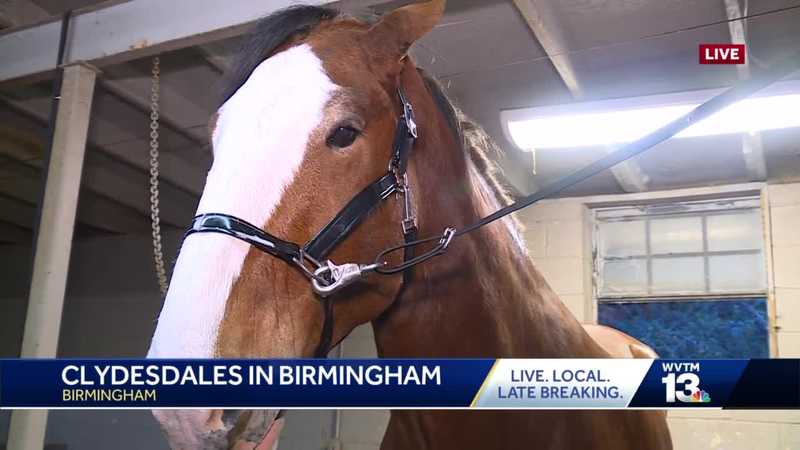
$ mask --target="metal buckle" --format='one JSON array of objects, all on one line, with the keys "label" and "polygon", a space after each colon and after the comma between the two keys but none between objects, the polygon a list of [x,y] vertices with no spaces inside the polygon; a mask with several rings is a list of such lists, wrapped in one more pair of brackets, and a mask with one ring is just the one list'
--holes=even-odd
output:
[{"label": "metal buckle", "polygon": [[439,242],[439,251],[444,252],[449,246],[456,232],[456,228],[448,227],[444,232]]},{"label": "metal buckle", "polygon": [[406,123],[409,132],[414,139],[418,138],[418,134],[417,125],[414,119],[413,115],[412,106],[409,104],[404,104],[404,116]]},{"label": "metal buckle", "polygon": [[[313,291],[322,297],[326,297],[351,284],[381,266],[381,264],[374,264],[366,265],[351,263],[336,265],[332,261],[328,260],[320,267],[314,271],[314,276],[312,280]],[[326,280],[327,284],[323,284],[321,280]]]},{"label": "metal buckle", "polygon": [[406,173],[400,178],[398,194],[403,196],[403,217],[401,224],[404,235],[407,235],[412,230],[417,228],[417,218],[413,212],[412,201],[412,191],[408,179],[408,174]]},{"label": "metal buckle", "polygon": [[398,88],[398,95],[403,107],[403,117],[406,123],[408,130],[412,137],[416,139],[418,136],[417,125],[414,119],[413,108],[411,104],[406,99],[401,89]]},{"label": "metal buckle", "polygon": [[[323,265],[318,261],[306,253],[301,249],[298,257],[292,258],[293,263],[301,270],[306,277],[315,282],[318,281],[323,282],[327,280],[317,277],[316,273]],[[313,266],[311,269],[306,265],[306,261],[310,262]]]}]

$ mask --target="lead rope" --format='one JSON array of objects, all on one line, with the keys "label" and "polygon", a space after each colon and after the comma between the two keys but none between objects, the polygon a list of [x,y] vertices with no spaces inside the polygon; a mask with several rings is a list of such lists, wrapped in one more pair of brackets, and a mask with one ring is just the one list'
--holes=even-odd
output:
[{"label": "lead rope", "polygon": [[152,64],[150,118],[150,201],[152,236],[154,263],[155,271],[162,299],[166,296],[168,285],[163,256],[160,222],[159,195],[159,105],[160,83],[160,62],[159,57],[154,57]]}]

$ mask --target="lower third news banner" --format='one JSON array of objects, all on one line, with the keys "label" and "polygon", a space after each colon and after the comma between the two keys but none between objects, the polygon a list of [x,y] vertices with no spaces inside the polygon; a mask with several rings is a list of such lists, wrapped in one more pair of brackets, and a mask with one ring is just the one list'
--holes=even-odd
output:
[{"label": "lower third news banner", "polygon": [[650,408],[800,408],[800,359],[743,360],[563,359],[479,359],[239,360],[127,360],[1,359],[0,364],[0,409],[21,408],[163,408],[171,407],[254,408],[389,408],[594,409]]}]

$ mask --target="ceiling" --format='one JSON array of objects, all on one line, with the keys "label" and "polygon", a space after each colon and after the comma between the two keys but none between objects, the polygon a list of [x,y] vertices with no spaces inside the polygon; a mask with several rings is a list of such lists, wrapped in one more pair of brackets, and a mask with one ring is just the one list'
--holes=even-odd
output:
[{"label": "ceiling", "polygon": [[[413,52],[419,64],[438,77],[456,103],[491,134],[506,151],[501,161],[512,181],[522,191],[531,191],[607,153],[603,147],[536,151],[536,175],[531,154],[519,151],[505,138],[500,121],[500,110],[716,87],[732,85],[740,75],[734,66],[702,66],[697,63],[697,43],[732,41],[724,0],[517,0],[532,7],[541,20],[538,29],[512,0],[449,0],[444,21],[417,44]],[[78,217],[77,237],[149,232],[148,166],[150,59],[104,67],[96,88]],[[206,138],[206,124],[217,103],[215,87],[239,42],[236,38],[161,55],[162,90],[162,219],[167,227],[183,228],[192,217],[211,158]],[[741,137],[735,135],[668,141],[636,159],[633,172],[646,182],[637,189],[660,189],[761,180],[792,180],[800,178],[800,129],[762,132],[765,174],[754,171],[743,155]],[[51,83],[47,81],[0,83],[0,242],[30,242],[41,184],[42,149],[45,141]],[[800,0],[760,0],[741,7],[750,18],[744,22],[751,65],[764,64],[800,43]],[[608,171],[570,190],[566,195],[619,193],[632,190],[624,176]],[[99,3],[91,0],[29,0],[46,15]],[[383,2],[379,12],[406,2]],[[353,0],[343,0],[346,10]]]}]

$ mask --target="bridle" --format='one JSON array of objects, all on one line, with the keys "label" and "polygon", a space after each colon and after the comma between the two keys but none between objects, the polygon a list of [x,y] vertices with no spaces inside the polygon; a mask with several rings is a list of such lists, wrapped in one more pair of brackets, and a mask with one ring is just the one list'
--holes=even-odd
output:
[{"label": "bridle", "polygon": [[[418,136],[412,107],[400,87],[397,91],[402,111],[396,127],[392,154],[387,172],[358,193],[319,233],[303,245],[280,239],[241,219],[226,214],[210,213],[196,216],[185,236],[195,233],[213,232],[225,234],[241,240],[298,268],[310,281],[314,292],[320,297],[325,316],[320,340],[315,353],[315,357],[324,357],[328,352],[333,330],[333,309],[329,296],[360,279],[368,273],[376,273],[384,275],[403,274],[405,284],[411,279],[409,269],[436,256],[444,254],[453,239],[478,229],[541,200],[550,197],[622,162],[631,158],[668,139],[697,122],[800,69],[800,52],[779,61],[773,66],[744,80],[700,105],[681,117],[535,192],[461,229],[447,228],[441,235],[417,240],[417,222],[412,210],[411,188],[408,181],[407,168],[410,153]],[[325,257],[366,217],[384,200],[393,194],[402,197],[403,217],[401,224],[405,243],[384,249],[371,264],[348,263],[337,265]],[[389,254],[404,250],[403,263],[392,267],[385,261]],[[435,242],[434,247],[415,257],[414,247]]]},{"label": "bridle", "polygon": [[[320,298],[325,314],[322,333],[315,355],[319,357],[326,355],[331,341],[333,321],[331,295],[371,272],[387,275],[403,273],[405,282],[409,280],[409,268],[445,252],[455,234],[455,229],[449,228],[439,237],[421,240],[417,240],[417,222],[413,210],[407,171],[409,155],[418,136],[412,105],[407,99],[402,90],[398,88],[397,92],[402,111],[395,130],[392,155],[386,173],[368,185],[348,202],[316,235],[303,245],[281,239],[237,217],[219,213],[208,213],[199,215],[194,218],[184,237],[197,233],[220,233],[236,238],[297,268],[310,280],[313,290]],[[402,228],[404,243],[381,251],[372,264],[348,263],[337,265],[327,258],[331,251],[349,235],[355,227],[393,193],[402,198]],[[391,268],[386,261],[387,255],[404,249],[404,262]],[[439,241],[431,250],[417,256],[413,255],[415,246],[435,241]]]}]

